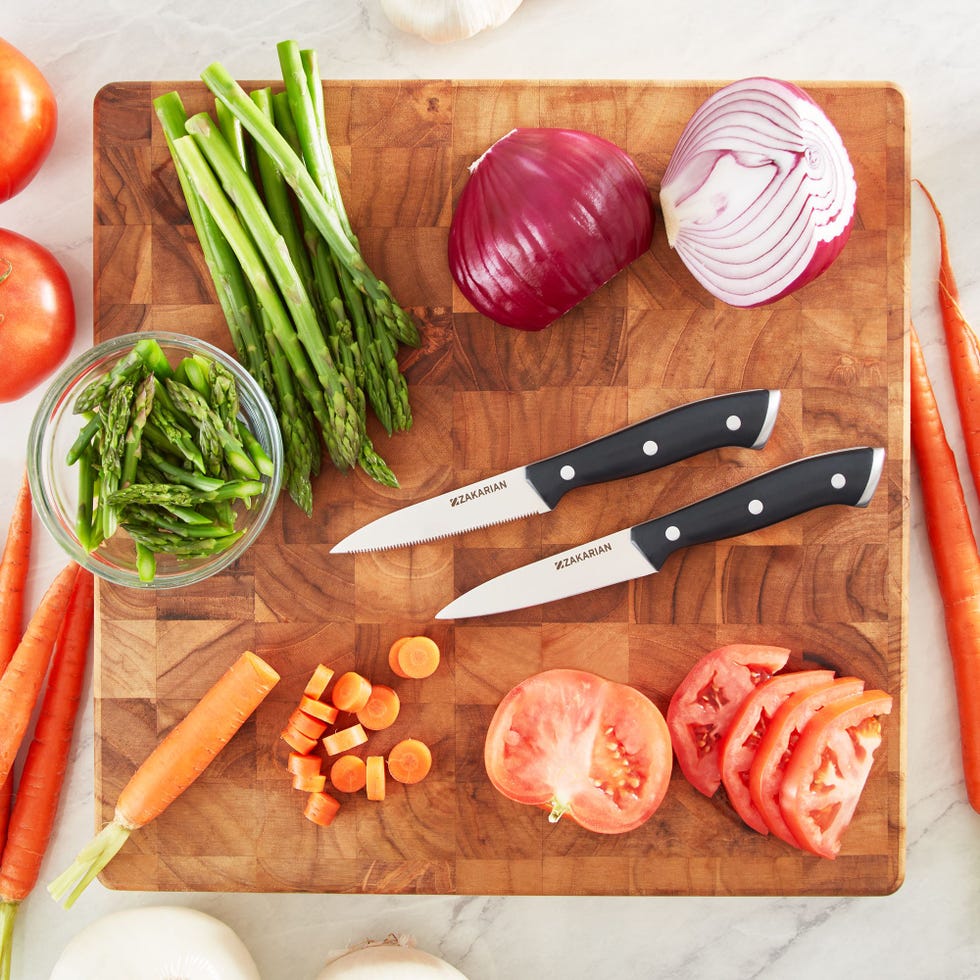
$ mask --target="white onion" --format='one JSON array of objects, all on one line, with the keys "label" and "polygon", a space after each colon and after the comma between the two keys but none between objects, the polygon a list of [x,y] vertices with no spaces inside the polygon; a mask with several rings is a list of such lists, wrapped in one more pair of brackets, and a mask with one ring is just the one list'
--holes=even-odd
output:
[{"label": "white onion", "polygon": [[259,971],[243,942],[231,928],[219,920],[197,910],[175,906],[149,906],[116,912],[98,919],[73,937],[63,951],[54,968],[50,980],[223,980],[260,980]]},{"label": "white onion", "polygon": [[830,266],[847,242],[854,216],[856,197],[854,171],[839,133],[818,105],[798,86],[776,79],[756,77],[734,82],[709,97],[691,117],[675,148],[661,183],[660,200],[668,241],[697,280],[714,296],[738,308],[769,304],[813,280]]},{"label": "white onion", "polygon": [[369,941],[342,953],[330,960],[317,976],[315,980],[439,980],[466,980],[465,975],[439,957],[416,948],[413,941],[407,936],[390,936],[381,942]]}]

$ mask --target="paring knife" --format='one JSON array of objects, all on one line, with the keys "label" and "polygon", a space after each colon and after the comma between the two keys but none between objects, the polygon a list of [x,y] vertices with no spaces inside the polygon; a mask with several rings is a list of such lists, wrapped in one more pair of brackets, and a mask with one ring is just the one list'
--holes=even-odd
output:
[{"label": "paring knife", "polygon": [[494,614],[569,597],[659,571],[670,554],[686,546],[729,538],[766,527],[819,507],[839,503],[862,508],[870,502],[882,472],[885,454],[883,448],[859,447],[807,457],[785,465],[675,511],[497,576],[459,597],[435,615],[437,619],[456,619]]},{"label": "paring knife", "polygon": [[566,492],[575,488],[641,474],[713,449],[729,446],[761,449],[769,438],[779,409],[780,391],[765,389],[753,389],[711,397],[687,403],[548,458],[516,468],[386,514],[345,537],[330,550],[335,553],[372,551],[420,543],[552,510]]}]

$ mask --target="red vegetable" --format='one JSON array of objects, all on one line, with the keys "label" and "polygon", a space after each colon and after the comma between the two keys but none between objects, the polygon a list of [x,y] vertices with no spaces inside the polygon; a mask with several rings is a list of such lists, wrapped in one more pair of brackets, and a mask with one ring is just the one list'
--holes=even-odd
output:
[{"label": "red vegetable", "polygon": [[0,362],[0,403],[19,399],[52,373],[69,352],[75,333],[75,308],[69,280],[64,270],[52,254],[36,242],[10,230],[0,229]]},{"label": "red vegetable", "polygon": [[757,686],[767,680],[787,663],[790,650],[784,648],[747,644],[734,644],[719,648],[702,657],[691,669],[676,689],[668,708],[667,721],[678,762],[687,780],[704,795],[713,796],[721,783],[720,756],[723,740],[742,701]]},{"label": "red vegetable", "polygon": [[870,691],[854,695],[827,705],[808,723],[790,757],[780,788],[780,807],[783,816],[800,846],[821,856],[833,859],[839,853],[842,834],[850,823],[872,767],[875,752],[882,740],[881,715],[891,713],[892,697],[881,691]]},{"label": "red vegetable", "polygon": [[470,168],[470,176],[457,202],[449,234],[449,267],[459,288],[476,309],[498,323],[524,330],[542,330],[592,293],[650,247],[654,221],[652,201],[644,179],[628,155],[611,142],[590,133],[556,128],[517,128],[500,138]]},{"label": "red vegetable", "polygon": [[6,201],[25,188],[37,173],[52,148],[57,126],[57,106],[54,93],[41,72],[21,51],[0,38],[0,179],[0,202]]},{"label": "red vegetable", "polygon": [[791,83],[768,78],[747,78],[725,86],[706,100],[687,123],[662,178],[660,201],[668,241],[693,275],[714,296],[736,307],[753,307],[771,303],[810,282],[828,268],[846,244],[854,217],[856,190],[853,168],[837,130],[807,93]]},{"label": "red vegetable", "polygon": [[664,718],[653,702],[634,688],[581,670],[555,669],[532,675],[512,689],[499,704],[488,729],[485,745],[485,766],[493,786],[511,800],[548,809],[553,824],[566,815],[588,830],[607,834],[622,833],[638,827],[656,811],[667,792],[672,766],[670,738]]}]

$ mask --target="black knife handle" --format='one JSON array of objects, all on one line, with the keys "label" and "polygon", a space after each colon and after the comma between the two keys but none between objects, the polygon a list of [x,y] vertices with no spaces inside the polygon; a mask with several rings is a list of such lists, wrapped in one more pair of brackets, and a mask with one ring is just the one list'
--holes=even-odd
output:
[{"label": "black knife handle", "polygon": [[780,391],[765,389],[752,389],[708,398],[685,404],[566,451],[526,466],[526,477],[549,507],[553,508],[567,491],[575,488],[641,474],[713,449],[729,446],[761,448],[767,441],[778,410]]},{"label": "black knife handle", "polygon": [[660,569],[668,556],[683,547],[732,537],[767,527],[818,507],[839,504],[862,507],[868,504],[880,479],[884,458],[884,449],[860,447],[825,453],[797,460],[666,515],[635,526],[631,530],[632,541],[656,569]]}]

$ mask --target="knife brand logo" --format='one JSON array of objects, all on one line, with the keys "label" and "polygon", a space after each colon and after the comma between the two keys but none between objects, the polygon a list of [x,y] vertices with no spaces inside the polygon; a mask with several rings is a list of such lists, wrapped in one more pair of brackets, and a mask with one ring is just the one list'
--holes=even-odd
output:
[{"label": "knife brand logo", "polygon": [[613,545],[607,542],[573,554],[555,561],[555,566],[556,570],[561,570],[566,569],[579,562],[588,560],[613,550]]},{"label": "knife brand logo", "polygon": [[456,507],[484,496],[506,489],[507,485],[506,480],[499,480],[465,492],[455,496],[450,497],[450,507]]}]

